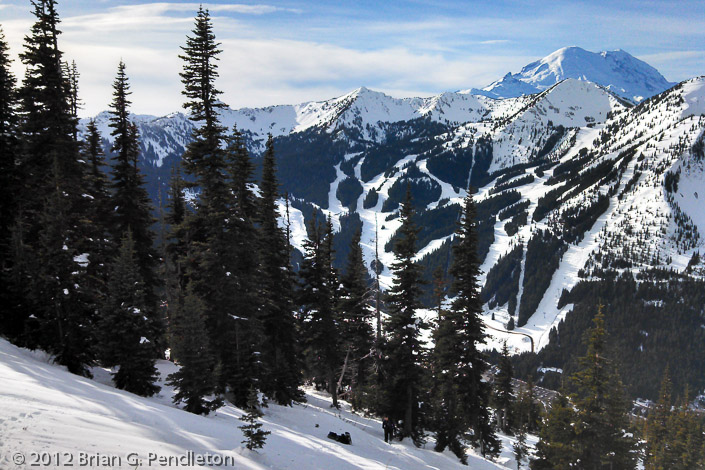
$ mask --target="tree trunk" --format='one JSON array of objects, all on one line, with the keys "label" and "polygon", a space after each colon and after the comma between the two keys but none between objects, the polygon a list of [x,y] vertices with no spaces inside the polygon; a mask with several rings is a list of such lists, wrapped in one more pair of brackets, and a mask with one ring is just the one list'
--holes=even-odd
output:
[{"label": "tree trunk", "polygon": [[410,383],[407,387],[407,404],[405,413],[404,428],[404,435],[411,437],[413,429],[412,427],[413,407],[413,389]]}]

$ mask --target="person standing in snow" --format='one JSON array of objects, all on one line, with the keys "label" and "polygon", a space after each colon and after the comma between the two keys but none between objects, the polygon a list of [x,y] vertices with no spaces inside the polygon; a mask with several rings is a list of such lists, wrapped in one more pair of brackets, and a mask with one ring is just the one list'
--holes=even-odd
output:
[{"label": "person standing in snow", "polygon": [[391,441],[394,435],[394,424],[388,417],[384,417],[382,424],[382,425],[384,432],[384,437],[385,443],[391,443]]}]

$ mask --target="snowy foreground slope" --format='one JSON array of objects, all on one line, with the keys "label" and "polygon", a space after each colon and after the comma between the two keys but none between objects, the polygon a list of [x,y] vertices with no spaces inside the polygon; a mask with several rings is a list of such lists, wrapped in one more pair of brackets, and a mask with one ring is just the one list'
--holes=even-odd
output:
[{"label": "snowy foreground slope", "polygon": [[[207,417],[190,414],[171,405],[172,390],[161,383],[162,391],[156,398],[143,398],[111,387],[108,371],[94,369],[95,380],[78,377],[51,363],[44,354],[17,348],[0,338],[0,469],[29,468],[34,461],[44,468],[64,468],[73,457],[73,466],[83,468],[134,468],[138,461],[140,468],[206,468],[269,469],[398,469],[402,470],[464,468],[451,453],[434,453],[431,442],[424,448],[416,448],[408,441],[384,444],[380,422],[353,414],[346,405],[341,412],[332,412],[328,398],[311,391],[307,393],[308,403],[291,407],[269,405],[262,420],[265,429],[270,431],[265,448],[256,453],[243,448],[240,417],[243,411],[228,405]],[[505,450],[497,462],[490,462],[474,455],[469,455],[469,468],[481,470],[517,467],[510,455],[511,441],[503,438]],[[351,434],[353,444],[349,447],[326,438],[329,431]],[[172,363],[162,360],[158,364],[163,379],[176,368]],[[188,456],[207,458],[211,456],[211,465],[189,465]],[[215,465],[219,458],[228,465]]]}]

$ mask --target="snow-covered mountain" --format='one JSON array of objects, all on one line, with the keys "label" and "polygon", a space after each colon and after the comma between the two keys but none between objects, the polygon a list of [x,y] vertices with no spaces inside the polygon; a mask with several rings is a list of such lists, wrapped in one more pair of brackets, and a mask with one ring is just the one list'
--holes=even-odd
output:
[{"label": "snow-covered mountain", "polygon": [[558,50],[544,58],[526,65],[519,73],[509,73],[481,90],[473,89],[468,92],[495,98],[510,98],[540,92],[563,80],[570,78],[593,82],[606,88],[618,95],[636,103],[666,90],[675,84],[668,81],[653,67],[622,50],[593,53],[578,47],[567,47]]},{"label": "snow-covered mountain", "polygon": [[[689,277],[702,278],[705,270],[696,253],[704,251],[705,221],[699,200],[705,196],[705,176],[703,150],[705,123],[705,78],[699,77],[677,85],[636,105],[616,95],[649,96],[671,85],[653,69],[623,52],[596,54],[567,47],[505,79],[543,89],[535,94],[499,99],[463,92],[442,94],[428,98],[398,99],[364,88],[327,101],[255,109],[223,110],[223,124],[242,130],[256,161],[269,132],[274,136],[281,190],[290,194],[293,246],[302,248],[307,222],[314,213],[330,214],[339,233],[338,259],[343,261],[351,235],[359,228],[366,262],[373,261],[377,233],[385,286],[391,284],[392,245],[399,222],[396,212],[407,184],[411,186],[421,227],[418,258],[428,274],[436,267],[446,268],[460,204],[470,184],[476,191],[486,318],[486,324],[503,331],[512,318],[518,327],[514,333],[493,332],[492,347],[507,339],[516,352],[547,346],[551,332],[574,307],[560,298],[582,281],[604,279],[608,272],[643,273],[662,268]],[[177,163],[194,126],[181,113],[159,118],[135,117],[142,135],[143,165],[153,197],[165,189],[171,166]],[[107,115],[96,117],[108,145]],[[578,64],[591,64],[578,73]],[[598,85],[599,76],[611,79]]]}]

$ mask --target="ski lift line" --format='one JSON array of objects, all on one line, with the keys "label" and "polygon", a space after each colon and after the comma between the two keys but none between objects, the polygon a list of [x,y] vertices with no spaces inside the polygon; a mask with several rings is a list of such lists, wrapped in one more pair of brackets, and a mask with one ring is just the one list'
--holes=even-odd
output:
[{"label": "ski lift line", "polygon": [[528,334],[524,333],[506,330],[501,329],[493,327],[485,323],[485,327],[496,331],[504,333],[524,336],[529,338],[531,343],[531,352],[533,353],[535,350],[534,340],[532,336]]}]

